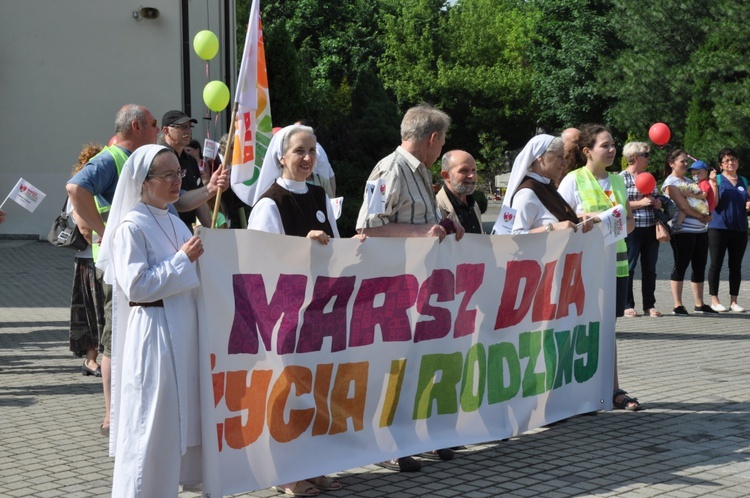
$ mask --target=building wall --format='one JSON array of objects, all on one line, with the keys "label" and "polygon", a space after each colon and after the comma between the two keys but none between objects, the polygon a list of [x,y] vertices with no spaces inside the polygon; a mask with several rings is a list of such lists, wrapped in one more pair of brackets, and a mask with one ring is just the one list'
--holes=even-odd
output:
[{"label": "building wall", "polygon": [[[225,2],[219,0],[0,0],[0,91],[0,195],[4,198],[21,176],[48,195],[33,214],[11,201],[5,202],[6,222],[0,226],[0,238],[14,238],[22,235],[45,236],[65,197],[65,186],[82,145],[91,141],[106,144],[114,133],[114,115],[124,103],[137,103],[147,106],[159,121],[166,110],[190,107],[192,116],[199,120],[193,136],[202,140],[207,134],[216,139],[225,129],[226,116],[206,115],[207,110],[202,100],[202,90],[208,80],[221,79],[233,88],[228,76],[236,72],[233,68],[227,69],[223,52],[235,48],[224,46],[224,32],[234,32],[233,19],[227,20],[223,10]],[[205,61],[200,60],[192,49],[193,35],[203,29],[211,29],[220,38],[220,54],[209,63],[209,75],[207,79]],[[132,12],[144,6],[155,7],[161,12],[156,20],[134,20]],[[182,34],[183,5],[187,7],[189,25],[187,37]],[[189,49],[187,61],[183,60],[183,48],[187,42]],[[185,62],[190,67],[187,78],[182,72]]]}]

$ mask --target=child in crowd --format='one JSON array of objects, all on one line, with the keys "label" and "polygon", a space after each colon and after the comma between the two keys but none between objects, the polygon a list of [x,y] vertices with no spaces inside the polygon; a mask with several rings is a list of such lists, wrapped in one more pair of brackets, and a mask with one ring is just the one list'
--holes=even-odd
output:
[{"label": "child in crowd", "polygon": [[[693,179],[696,183],[688,185],[683,185],[679,186],[679,190],[683,194],[691,208],[703,215],[707,215],[714,210],[716,203],[714,192],[709,182],[709,176],[716,177],[715,171],[709,172],[708,166],[705,162],[698,160],[693,163],[688,169],[692,172]],[[684,220],[687,215],[683,212],[678,210],[672,229],[673,233],[680,231]]]}]

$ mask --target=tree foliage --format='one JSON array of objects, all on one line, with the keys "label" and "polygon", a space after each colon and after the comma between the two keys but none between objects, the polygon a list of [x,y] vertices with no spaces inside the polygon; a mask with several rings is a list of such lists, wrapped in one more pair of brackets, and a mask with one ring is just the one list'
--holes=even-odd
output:
[{"label": "tree foliage", "polygon": [[[504,167],[509,151],[522,147],[535,132],[538,123],[549,131],[588,122],[602,122],[611,126],[619,145],[628,140],[648,141],[647,130],[657,120],[669,124],[673,139],[664,151],[654,147],[651,163],[655,166],[671,147],[684,147],[692,155],[714,163],[717,150],[728,145],[737,149],[743,161],[750,153],[745,137],[750,136],[750,39],[744,34],[750,17],[750,3],[731,0],[665,0],[650,3],[623,0],[458,0],[262,0],[262,10],[274,125],[284,125],[303,117],[310,118],[337,174],[338,192],[346,197],[342,234],[352,229],[365,178],[376,162],[399,144],[399,120],[408,107],[426,101],[446,111],[453,121],[444,150],[459,148],[472,152],[485,176],[491,176]],[[237,0],[238,19],[246,19],[250,0]],[[244,43],[245,22],[238,25],[237,44]]]},{"label": "tree foliage", "polygon": [[530,52],[533,68],[533,87],[535,108],[540,124],[548,130],[565,128],[589,122],[602,122],[606,111],[612,100],[598,80],[609,68],[609,63],[622,45],[617,35],[616,16],[611,15],[612,2],[608,0],[532,0],[532,4],[539,10],[538,21],[534,28],[535,37]]}]

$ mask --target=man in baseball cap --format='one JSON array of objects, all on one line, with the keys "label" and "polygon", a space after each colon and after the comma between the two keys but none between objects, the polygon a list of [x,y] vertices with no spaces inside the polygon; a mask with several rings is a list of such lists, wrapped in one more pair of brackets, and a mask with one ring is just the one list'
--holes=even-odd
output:
[{"label": "man in baseball cap", "polygon": [[162,122],[162,127],[165,127],[175,125],[183,125],[189,122],[197,125],[197,120],[189,116],[185,113],[181,111],[177,110],[171,110],[163,115]]}]

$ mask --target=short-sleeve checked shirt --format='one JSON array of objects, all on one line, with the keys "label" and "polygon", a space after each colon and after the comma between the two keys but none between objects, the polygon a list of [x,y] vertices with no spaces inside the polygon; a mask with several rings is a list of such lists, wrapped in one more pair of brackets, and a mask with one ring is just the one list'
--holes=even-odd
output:
[{"label": "short-sleeve checked shirt", "polygon": [[[653,207],[648,206],[642,208],[632,209],[631,211],[634,218],[636,227],[650,227],[655,225],[656,221]],[[622,171],[619,175],[623,177],[627,192],[628,197],[628,201],[635,201],[643,199],[645,196],[635,187],[635,176],[627,171]],[[656,196],[658,194],[658,190],[655,186],[651,194],[652,196]]]},{"label": "short-sleeve checked shirt", "polygon": [[380,227],[390,223],[413,224],[438,224],[437,204],[432,185],[432,175],[425,165],[403,148],[399,146],[392,154],[379,161],[369,176],[368,181],[381,180],[385,185],[385,209],[383,213],[377,214],[368,212],[367,199],[366,195],[358,217],[356,229]]}]

